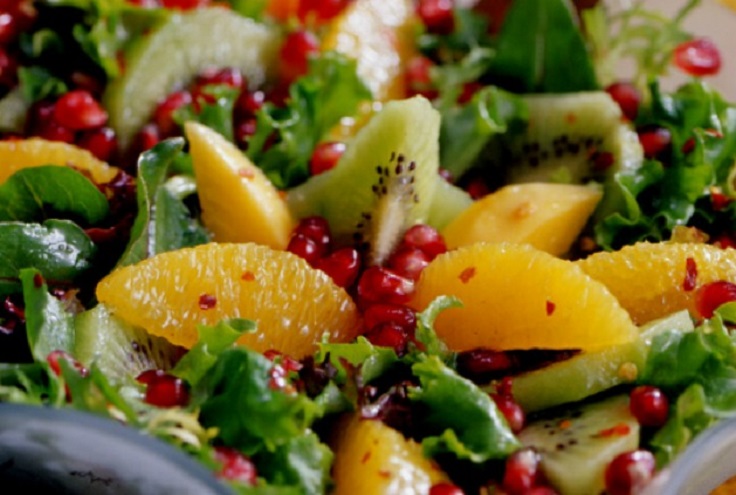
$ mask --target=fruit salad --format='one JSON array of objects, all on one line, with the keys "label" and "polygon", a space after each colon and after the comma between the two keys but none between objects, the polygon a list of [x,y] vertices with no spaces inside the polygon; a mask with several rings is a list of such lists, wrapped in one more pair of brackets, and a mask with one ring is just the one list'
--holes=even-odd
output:
[{"label": "fruit salad", "polygon": [[[682,24],[701,2],[684,0],[676,16],[663,16],[637,1],[623,11],[594,0],[0,0],[0,395],[0,402],[75,409],[106,417],[186,451],[236,494],[386,494],[627,495],[639,493],[703,431],[736,413],[736,107],[708,83],[726,61],[714,42],[686,31]],[[660,81],[673,71],[685,75],[686,83],[670,91]]]}]

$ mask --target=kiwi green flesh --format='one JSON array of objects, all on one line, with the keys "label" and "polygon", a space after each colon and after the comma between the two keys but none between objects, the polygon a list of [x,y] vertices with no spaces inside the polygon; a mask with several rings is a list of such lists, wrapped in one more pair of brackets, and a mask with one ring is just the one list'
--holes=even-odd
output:
[{"label": "kiwi green flesh", "polygon": [[127,148],[135,135],[151,116],[157,104],[169,94],[182,88],[204,69],[230,67],[240,69],[252,89],[261,85],[267,80],[278,59],[279,35],[275,30],[223,8],[206,8],[171,15],[150,34],[137,42],[125,54],[125,70],[123,76],[112,81],[105,92],[103,99],[109,113],[110,124],[116,131],[119,144],[123,150]]},{"label": "kiwi green flesh", "polygon": [[75,319],[75,341],[73,354],[84,366],[90,366],[94,363],[113,383],[125,383],[147,369],[170,369],[184,351],[160,337],[154,336],[142,329],[129,324],[113,314],[105,305],[100,304],[92,309],[77,315]]},{"label": "kiwi green flesh", "polygon": [[[643,160],[643,152],[636,134],[629,124],[624,123],[620,107],[605,91],[547,95],[530,95],[525,97],[529,112],[529,125],[524,133],[513,137],[502,145],[504,151],[496,155],[495,160],[504,160],[506,163],[494,164],[507,170],[507,182],[561,182],[582,183],[608,176],[620,170],[638,168]],[[605,169],[596,168],[594,158],[596,152],[607,152],[613,155],[613,164]]]},{"label": "kiwi green flesh", "polygon": [[515,399],[526,412],[534,412],[563,404],[575,402],[622,384],[634,381],[644,366],[649,346],[655,336],[669,330],[688,332],[693,330],[694,326],[687,311],[681,311],[669,316],[649,323],[640,329],[639,338],[634,341],[582,353],[563,361],[514,377],[512,384],[512,393]]},{"label": "kiwi green flesh", "polygon": [[337,244],[354,244],[366,252],[371,263],[379,265],[392,250],[405,230],[416,223],[426,223],[438,181],[440,115],[424,97],[418,97],[388,102],[352,139],[336,167],[311,179],[288,192],[287,200],[292,213],[298,218],[319,214],[327,219]]},{"label": "kiwi green flesh", "polygon": [[604,476],[606,467],[618,454],[637,449],[639,445],[640,435],[639,424],[630,411],[628,395],[624,394],[606,398],[600,401],[586,404],[577,404],[551,417],[541,418],[527,425],[518,436],[523,445],[534,447],[541,455],[540,467],[550,484],[562,495],[589,495],[602,493],[605,487]]},{"label": "kiwi green flesh", "polygon": [[436,188],[435,192],[431,199],[431,203],[427,221],[427,223],[436,229],[441,230],[451,222],[463,211],[471,205],[473,201],[469,194],[462,189],[450,183],[438,176]]}]

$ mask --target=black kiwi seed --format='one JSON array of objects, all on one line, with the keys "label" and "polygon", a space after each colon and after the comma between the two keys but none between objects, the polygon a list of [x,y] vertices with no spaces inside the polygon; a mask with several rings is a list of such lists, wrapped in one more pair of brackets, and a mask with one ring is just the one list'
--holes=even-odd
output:
[{"label": "black kiwi seed", "polygon": [[416,168],[416,162],[412,161],[409,165],[409,169],[410,171],[414,171]]},{"label": "black kiwi seed", "polygon": [[391,162],[395,160],[396,156],[396,152],[394,151],[392,151],[390,155],[389,162]]},{"label": "black kiwi seed", "polygon": [[376,165],[376,170],[377,174],[381,175],[382,173],[382,168],[379,164],[377,167]]},{"label": "black kiwi seed", "polygon": [[395,169],[395,173],[398,175],[402,174],[404,172],[403,168],[401,164],[398,164]]}]

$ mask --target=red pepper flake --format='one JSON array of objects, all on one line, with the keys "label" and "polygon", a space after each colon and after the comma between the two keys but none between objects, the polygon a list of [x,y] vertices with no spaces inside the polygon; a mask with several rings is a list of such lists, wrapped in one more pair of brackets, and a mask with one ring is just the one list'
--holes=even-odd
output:
[{"label": "red pepper flake", "polygon": [[695,260],[691,257],[687,257],[686,262],[685,276],[682,287],[685,292],[693,291],[696,287],[697,281],[697,266]]},{"label": "red pepper flake", "polygon": [[33,284],[35,288],[40,288],[43,286],[44,280],[41,274],[40,273],[36,273],[33,278]]},{"label": "red pepper flake", "polygon": [[199,302],[198,302],[200,309],[204,310],[208,310],[213,308],[216,306],[217,300],[215,296],[208,294],[202,294],[199,298]]},{"label": "red pepper flake", "polygon": [[565,120],[570,124],[575,124],[577,120],[577,116],[576,114],[571,112],[572,113],[568,113],[565,117]]},{"label": "red pepper flake", "polygon": [[466,268],[460,273],[459,278],[460,279],[462,283],[466,284],[475,276],[476,272],[476,268],[474,267],[469,267],[467,268]]},{"label": "red pepper flake", "polygon": [[381,470],[377,472],[379,476],[385,478],[390,478],[392,475],[393,474],[389,471],[385,470]]},{"label": "red pepper flake", "polygon": [[364,464],[371,458],[372,453],[369,449],[368,451],[366,451],[361,460],[361,463]]},{"label": "red pepper flake", "polygon": [[559,428],[563,430],[570,428],[572,426],[572,422],[571,421],[566,419],[567,420],[562,420],[558,425]]},{"label": "red pepper flake", "polygon": [[617,436],[624,436],[630,434],[630,427],[626,424],[620,423],[610,428],[604,429],[595,434],[593,438],[607,438]]},{"label": "red pepper flake", "polygon": [[242,280],[247,281],[254,281],[255,279],[255,275],[250,271],[246,271],[242,274],[241,278]]},{"label": "red pepper flake", "polygon": [[546,315],[551,316],[554,312],[556,308],[556,304],[554,302],[547,300],[546,303]]},{"label": "red pepper flake", "polygon": [[253,170],[249,168],[242,168],[238,170],[238,174],[239,176],[247,179],[251,179],[255,178],[255,174]]}]

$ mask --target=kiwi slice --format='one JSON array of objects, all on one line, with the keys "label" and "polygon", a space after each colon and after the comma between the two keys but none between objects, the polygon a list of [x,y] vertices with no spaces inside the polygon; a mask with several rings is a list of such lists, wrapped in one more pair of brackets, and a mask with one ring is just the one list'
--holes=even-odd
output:
[{"label": "kiwi slice", "polygon": [[213,67],[232,67],[240,69],[252,89],[262,85],[275,65],[279,46],[279,36],[277,31],[226,9],[213,7],[194,10],[171,15],[148,35],[133,45],[125,54],[125,68],[123,76],[112,81],[105,92],[104,101],[109,113],[110,124],[116,131],[121,149],[127,148],[135,135],[150,117],[157,103],[174,91],[183,87],[202,70]]},{"label": "kiwi slice", "polygon": [[438,173],[439,151],[438,147],[440,115],[424,97],[416,97],[388,102],[356,135],[335,168],[325,173],[313,177],[303,184],[291,190],[286,198],[296,218],[319,214],[327,219],[334,237],[340,243],[353,243],[367,252],[369,263],[381,264],[393,250],[403,232],[413,224],[427,221],[434,194],[440,179]]},{"label": "kiwi slice", "polygon": [[635,341],[578,354],[573,357],[515,377],[512,382],[512,395],[527,413],[542,410],[558,405],[578,401],[623,383],[633,382],[644,366],[650,342],[657,335],[670,330],[676,330],[684,332],[692,331],[694,326],[688,312],[684,310],[667,317],[651,322],[640,328],[640,336]]},{"label": "kiwi slice", "polygon": [[173,345],[163,338],[151,335],[141,328],[130,325],[114,315],[105,305],[101,304],[93,308],[77,315],[75,319],[75,341],[73,354],[82,364],[89,366],[94,362],[112,382],[123,383],[149,369],[170,369],[184,352],[182,348]]},{"label": "kiwi slice", "polygon": [[[562,181],[582,184],[593,178],[600,178],[619,170],[639,168],[643,160],[643,151],[635,131],[625,123],[619,105],[604,91],[593,91],[564,94],[529,95],[524,97],[528,107],[529,117],[527,129],[523,134],[515,135],[496,149],[490,159],[495,170],[501,167],[507,170],[507,182],[545,182]],[[608,154],[609,160],[599,158],[604,153]]]},{"label": "kiwi slice", "polygon": [[619,454],[638,448],[640,436],[639,424],[630,411],[628,395],[617,395],[594,403],[578,404],[550,417],[538,419],[525,427],[517,438],[525,445],[535,448],[541,457],[540,466],[549,483],[563,495],[590,495],[603,493],[605,485],[604,475],[607,465]]}]

